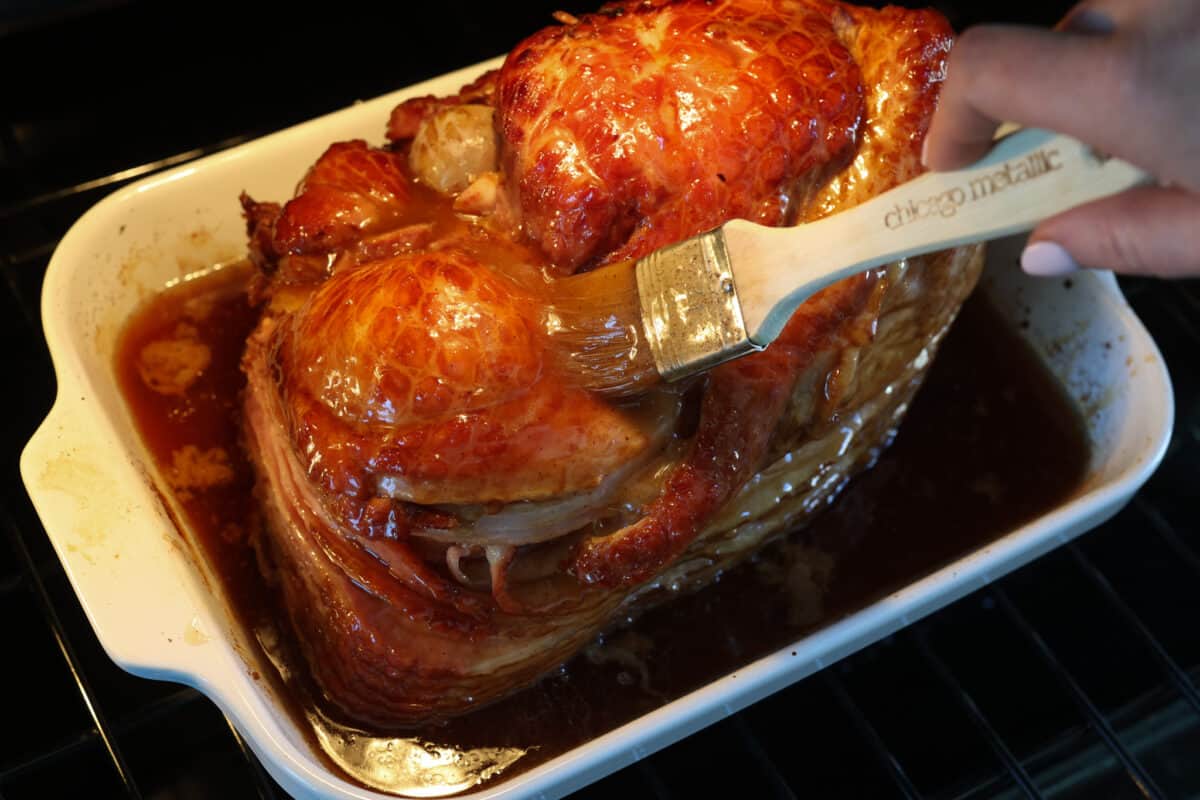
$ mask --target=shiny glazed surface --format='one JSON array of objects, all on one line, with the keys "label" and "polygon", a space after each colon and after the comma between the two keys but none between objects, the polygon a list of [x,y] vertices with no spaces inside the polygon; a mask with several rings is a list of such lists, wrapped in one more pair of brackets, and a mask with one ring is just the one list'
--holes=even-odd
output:
[{"label": "shiny glazed surface", "polygon": [[[835,211],[917,174],[919,149],[951,39],[945,21],[932,12],[872,11],[827,2],[683,2],[614,5],[530,37],[494,72],[451,97],[408,100],[393,112],[386,149],[356,141],[331,144],[285,204],[242,198],[256,275],[248,294],[260,314],[241,359],[247,383],[240,415],[263,525],[252,534],[261,571],[276,590],[319,691],[351,718],[386,726],[461,713],[525,686],[569,658],[606,626],[675,595],[669,588],[698,589],[820,510],[888,445],[947,327],[978,276],[979,252],[971,248],[893,265],[833,286],[802,306],[775,345],[685,386],[659,388],[630,403],[615,404],[577,388],[561,364],[545,310],[549,287],[565,273],[635,256],[738,215],[784,225]],[[600,76],[596,100],[583,90]]]}]

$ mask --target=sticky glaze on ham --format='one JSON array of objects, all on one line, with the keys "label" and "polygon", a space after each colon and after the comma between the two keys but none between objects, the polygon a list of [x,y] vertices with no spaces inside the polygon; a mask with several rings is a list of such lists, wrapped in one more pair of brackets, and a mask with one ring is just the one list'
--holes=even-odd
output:
[{"label": "sticky glaze on ham", "polygon": [[946,327],[978,277],[979,251],[962,249],[889,266],[831,287],[802,306],[775,345],[686,385],[662,388],[619,406],[574,386],[546,333],[545,288],[566,274],[636,257],[739,216],[774,225],[796,224],[838,211],[914,176],[951,41],[948,24],[934,12],[866,9],[815,0],[653,0],[619,3],[535,34],[517,46],[501,67],[450,97],[422,97],[403,102],[386,122],[390,146],[334,142],[284,204],[243,199],[262,318],[246,349],[245,435],[265,521],[259,544],[265,571],[276,581],[308,664],[327,697],[353,717],[385,725],[454,714],[509,693],[552,669],[607,627],[682,590],[699,587],[824,506],[889,443]]}]

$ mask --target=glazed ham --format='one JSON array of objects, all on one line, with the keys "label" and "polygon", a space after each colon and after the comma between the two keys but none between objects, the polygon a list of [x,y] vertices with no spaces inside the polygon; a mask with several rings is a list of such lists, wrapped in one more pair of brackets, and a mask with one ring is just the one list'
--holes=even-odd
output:
[{"label": "glazed ham", "polygon": [[862,73],[838,30],[854,25],[845,11],[814,3],[760,3],[724,3],[720,9],[705,3],[626,3],[572,25],[543,30],[515,48],[497,79],[498,125],[504,145],[506,173],[519,197],[527,232],[557,265],[569,268],[636,257],[737,216],[776,226],[790,218],[793,202],[828,171],[844,165],[865,118]]},{"label": "glazed ham", "polygon": [[547,288],[565,275],[642,255],[740,216],[773,225],[798,224],[838,211],[914,176],[952,38],[946,22],[934,12],[864,9],[822,0],[653,0],[618,3],[537,33],[516,47],[502,66],[450,97],[418,97],[400,104],[388,123],[389,146],[375,149],[360,141],[333,144],[284,205],[243,199],[263,316],[246,349],[245,439],[255,467],[265,524],[257,542],[264,574],[277,585],[303,653],[328,700],[353,717],[387,727],[459,713],[526,685],[560,664],[607,627],[682,590],[699,588],[830,502],[890,441],[942,335],[979,275],[979,252],[971,247],[896,264],[841,282],[805,303],[773,346],[685,384],[660,387],[619,403],[580,389],[557,354]]}]

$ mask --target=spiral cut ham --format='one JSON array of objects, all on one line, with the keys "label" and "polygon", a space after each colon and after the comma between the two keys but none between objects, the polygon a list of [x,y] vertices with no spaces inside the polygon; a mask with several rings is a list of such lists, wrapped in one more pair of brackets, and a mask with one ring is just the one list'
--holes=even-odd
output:
[{"label": "spiral cut ham", "polygon": [[400,103],[387,122],[388,146],[334,142],[284,204],[243,198],[261,320],[246,346],[243,422],[265,523],[256,543],[265,576],[275,584],[315,681],[342,713],[374,725],[394,726],[461,713],[521,688],[562,663],[607,627],[680,591],[699,588],[825,506],[890,443],[945,331],[979,275],[980,251],[967,247],[884,267],[839,283],[803,304],[774,345],[684,385],[660,387],[621,403],[591,394],[574,383],[553,337],[547,287],[567,275],[642,255],[740,216],[773,225],[799,224],[844,209],[914,176],[953,37],[944,19],[931,11],[871,10],[823,0],[652,0],[616,3],[536,33],[515,48],[501,67],[450,97],[420,97]]}]

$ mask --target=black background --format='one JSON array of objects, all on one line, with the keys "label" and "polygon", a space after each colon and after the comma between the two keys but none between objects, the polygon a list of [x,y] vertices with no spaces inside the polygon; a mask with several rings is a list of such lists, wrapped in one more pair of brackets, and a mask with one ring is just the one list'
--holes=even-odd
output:
[{"label": "black background", "polygon": [[[581,13],[594,7],[593,2],[532,0],[520,3],[434,2],[361,5],[354,3],[247,3],[213,0],[201,3],[158,2],[118,4],[112,7],[66,6],[75,16],[19,16],[8,27],[27,26],[0,41],[0,106],[17,125],[15,135],[33,174],[2,181],[1,203],[12,190],[49,189],[235,137],[274,130],[507,51],[524,36],[548,23],[554,9]],[[987,1],[937,4],[958,28],[984,19],[1052,23],[1068,6],[1060,2],[1024,6]]]},{"label": "black background", "polygon": [[[21,1],[0,7],[0,339],[10,359],[0,459],[0,614],[6,625],[0,660],[0,800],[49,797],[272,797],[280,794],[212,705],[191,689],[131,678],[112,665],[96,643],[16,476],[17,454],[53,400],[53,376],[40,333],[38,301],[45,264],[62,232],[105,193],[158,166],[227,146],[504,52],[560,9],[583,13],[592,5],[578,2],[358,4]],[[671,798],[719,795],[754,797],[1200,796],[1200,701],[1194,684],[1200,671],[1200,544],[1193,488],[1200,469],[1200,291],[1195,282],[1129,281],[1122,286],[1160,345],[1173,373],[1179,418],[1164,465],[1128,509],[1080,541],[822,673],[593,786],[587,795]],[[1067,9],[1066,3],[965,2],[937,4],[959,28],[982,20],[1050,24]]]}]

